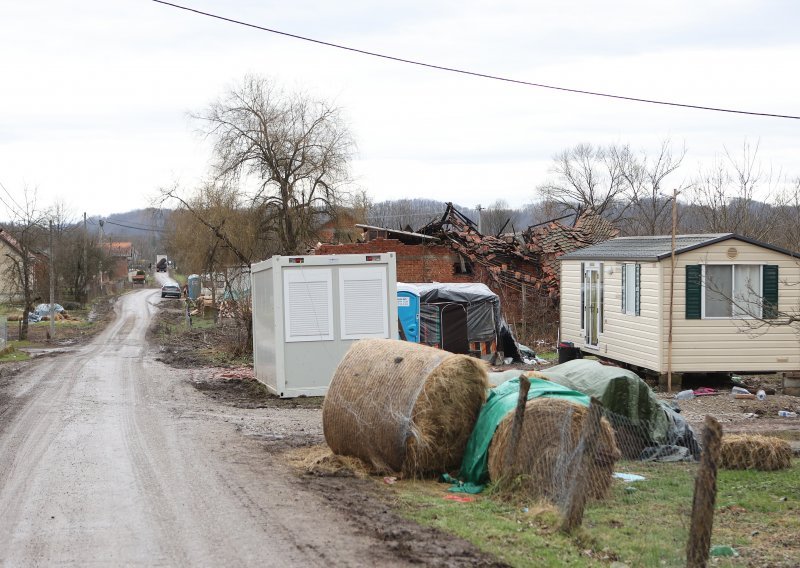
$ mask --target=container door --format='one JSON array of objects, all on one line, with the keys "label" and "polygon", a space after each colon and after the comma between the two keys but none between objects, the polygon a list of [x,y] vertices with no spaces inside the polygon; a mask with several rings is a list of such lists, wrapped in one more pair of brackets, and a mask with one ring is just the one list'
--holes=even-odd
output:
[{"label": "container door", "polygon": [[601,273],[602,265],[592,265],[590,264],[585,267],[583,276],[584,298],[584,341],[587,346],[596,347],[598,344],[598,335],[601,330],[602,322],[602,297],[603,293],[602,288],[603,283]]},{"label": "container door", "polygon": [[418,343],[420,339],[419,326],[419,297],[411,292],[401,290],[398,294],[398,315],[399,323],[404,335],[405,340],[411,342]]},{"label": "container door", "polygon": [[467,324],[467,312],[465,307],[459,304],[448,304],[442,307],[441,314],[441,323],[442,349],[453,353],[464,354],[469,354],[470,351],[469,346]]}]

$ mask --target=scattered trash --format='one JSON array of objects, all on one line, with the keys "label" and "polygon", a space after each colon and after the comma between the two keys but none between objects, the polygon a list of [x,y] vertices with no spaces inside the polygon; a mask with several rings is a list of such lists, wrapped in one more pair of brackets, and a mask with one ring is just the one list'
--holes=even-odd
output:
[{"label": "scattered trash", "polygon": [[764,401],[766,398],[766,394],[764,390],[763,389],[759,389],[756,395],[757,400]]},{"label": "scattered trash", "polygon": [[629,485],[625,487],[625,492],[628,493],[633,493],[637,491],[638,490],[634,487]]},{"label": "scattered trash", "polygon": [[475,501],[475,498],[467,495],[453,494],[444,495],[444,499],[453,501],[462,502],[470,502]]},{"label": "scattered trash", "polygon": [[713,388],[707,387],[701,387],[693,391],[695,396],[708,396],[719,395],[720,393],[719,391]]},{"label": "scattered trash", "polygon": [[740,394],[749,395],[750,393],[747,389],[738,386],[734,386],[731,390],[731,395],[735,397],[735,396]]},{"label": "scattered trash", "polygon": [[795,418],[799,415],[795,412],[783,410],[781,410],[777,413],[779,417],[788,418]]},{"label": "scattered trash", "polygon": [[388,476],[383,478],[384,483],[391,485],[396,483],[397,482],[397,478],[395,477],[388,477]]},{"label": "scattered trash", "polygon": [[504,359],[504,364],[509,365],[513,362],[513,358],[509,357],[505,358]]},{"label": "scattered trash", "polygon": [[613,473],[613,477],[628,482],[641,481],[646,479],[645,477],[637,474],[624,473],[618,472]]},{"label": "scattered trash", "polygon": [[675,399],[680,400],[689,400],[695,397],[695,394],[693,390],[689,389],[688,390],[684,390],[680,392],[675,395]]},{"label": "scattered trash", "polygon": [[715,557],[738,557],[739,555],[735,549],[730,546],[724,545],[717,545],[711,547],[710,552],[710,556]]}]

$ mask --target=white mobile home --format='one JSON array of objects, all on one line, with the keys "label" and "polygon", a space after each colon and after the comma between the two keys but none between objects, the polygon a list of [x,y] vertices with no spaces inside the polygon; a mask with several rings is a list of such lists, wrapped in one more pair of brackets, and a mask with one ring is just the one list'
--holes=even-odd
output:
[{"label": "white mobile home", "polygon": [[800,344],[796,327],[786,325],[786,314],[800,314],[800,256],[796,253],[734,234],[677,235],[673,271],[671,236],[617,238],[561,256],[560,340],[573,342],[581,351],[624,363],[662,375],[668,372],[670,328],[672,333],[671,371],[677,373],[800,371]]}]

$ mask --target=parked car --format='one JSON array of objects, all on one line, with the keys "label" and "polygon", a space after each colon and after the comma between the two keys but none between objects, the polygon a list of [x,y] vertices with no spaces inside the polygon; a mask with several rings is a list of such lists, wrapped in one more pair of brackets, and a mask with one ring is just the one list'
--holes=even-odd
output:
[{"label": "parked car", "polygon": [[163,298],[168,297],[181,298],[182,294],[181,287],[176,283],[172,282],[163,285],[161,289],[161,297]]}]

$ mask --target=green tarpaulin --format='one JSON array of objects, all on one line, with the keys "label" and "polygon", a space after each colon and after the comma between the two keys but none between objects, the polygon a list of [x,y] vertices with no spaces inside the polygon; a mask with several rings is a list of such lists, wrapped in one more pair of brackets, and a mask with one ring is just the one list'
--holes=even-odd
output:
[{"label": "green tarpaulin", "polygon": [[[519,395],[519,376],[522,372],[517,372],[517,378],[509,380],[490,390],[487,401],[483,406],[466,447],[459,475],[461,483],[450,490],[472,493],[479,492],[488,480],[488,449],[497,426],[509,412],[514,411]],[[588,396],[553,382],[532,378],[527,398],[531,399],[541,397],[566,399],[587,406],[590,400]]]}]

